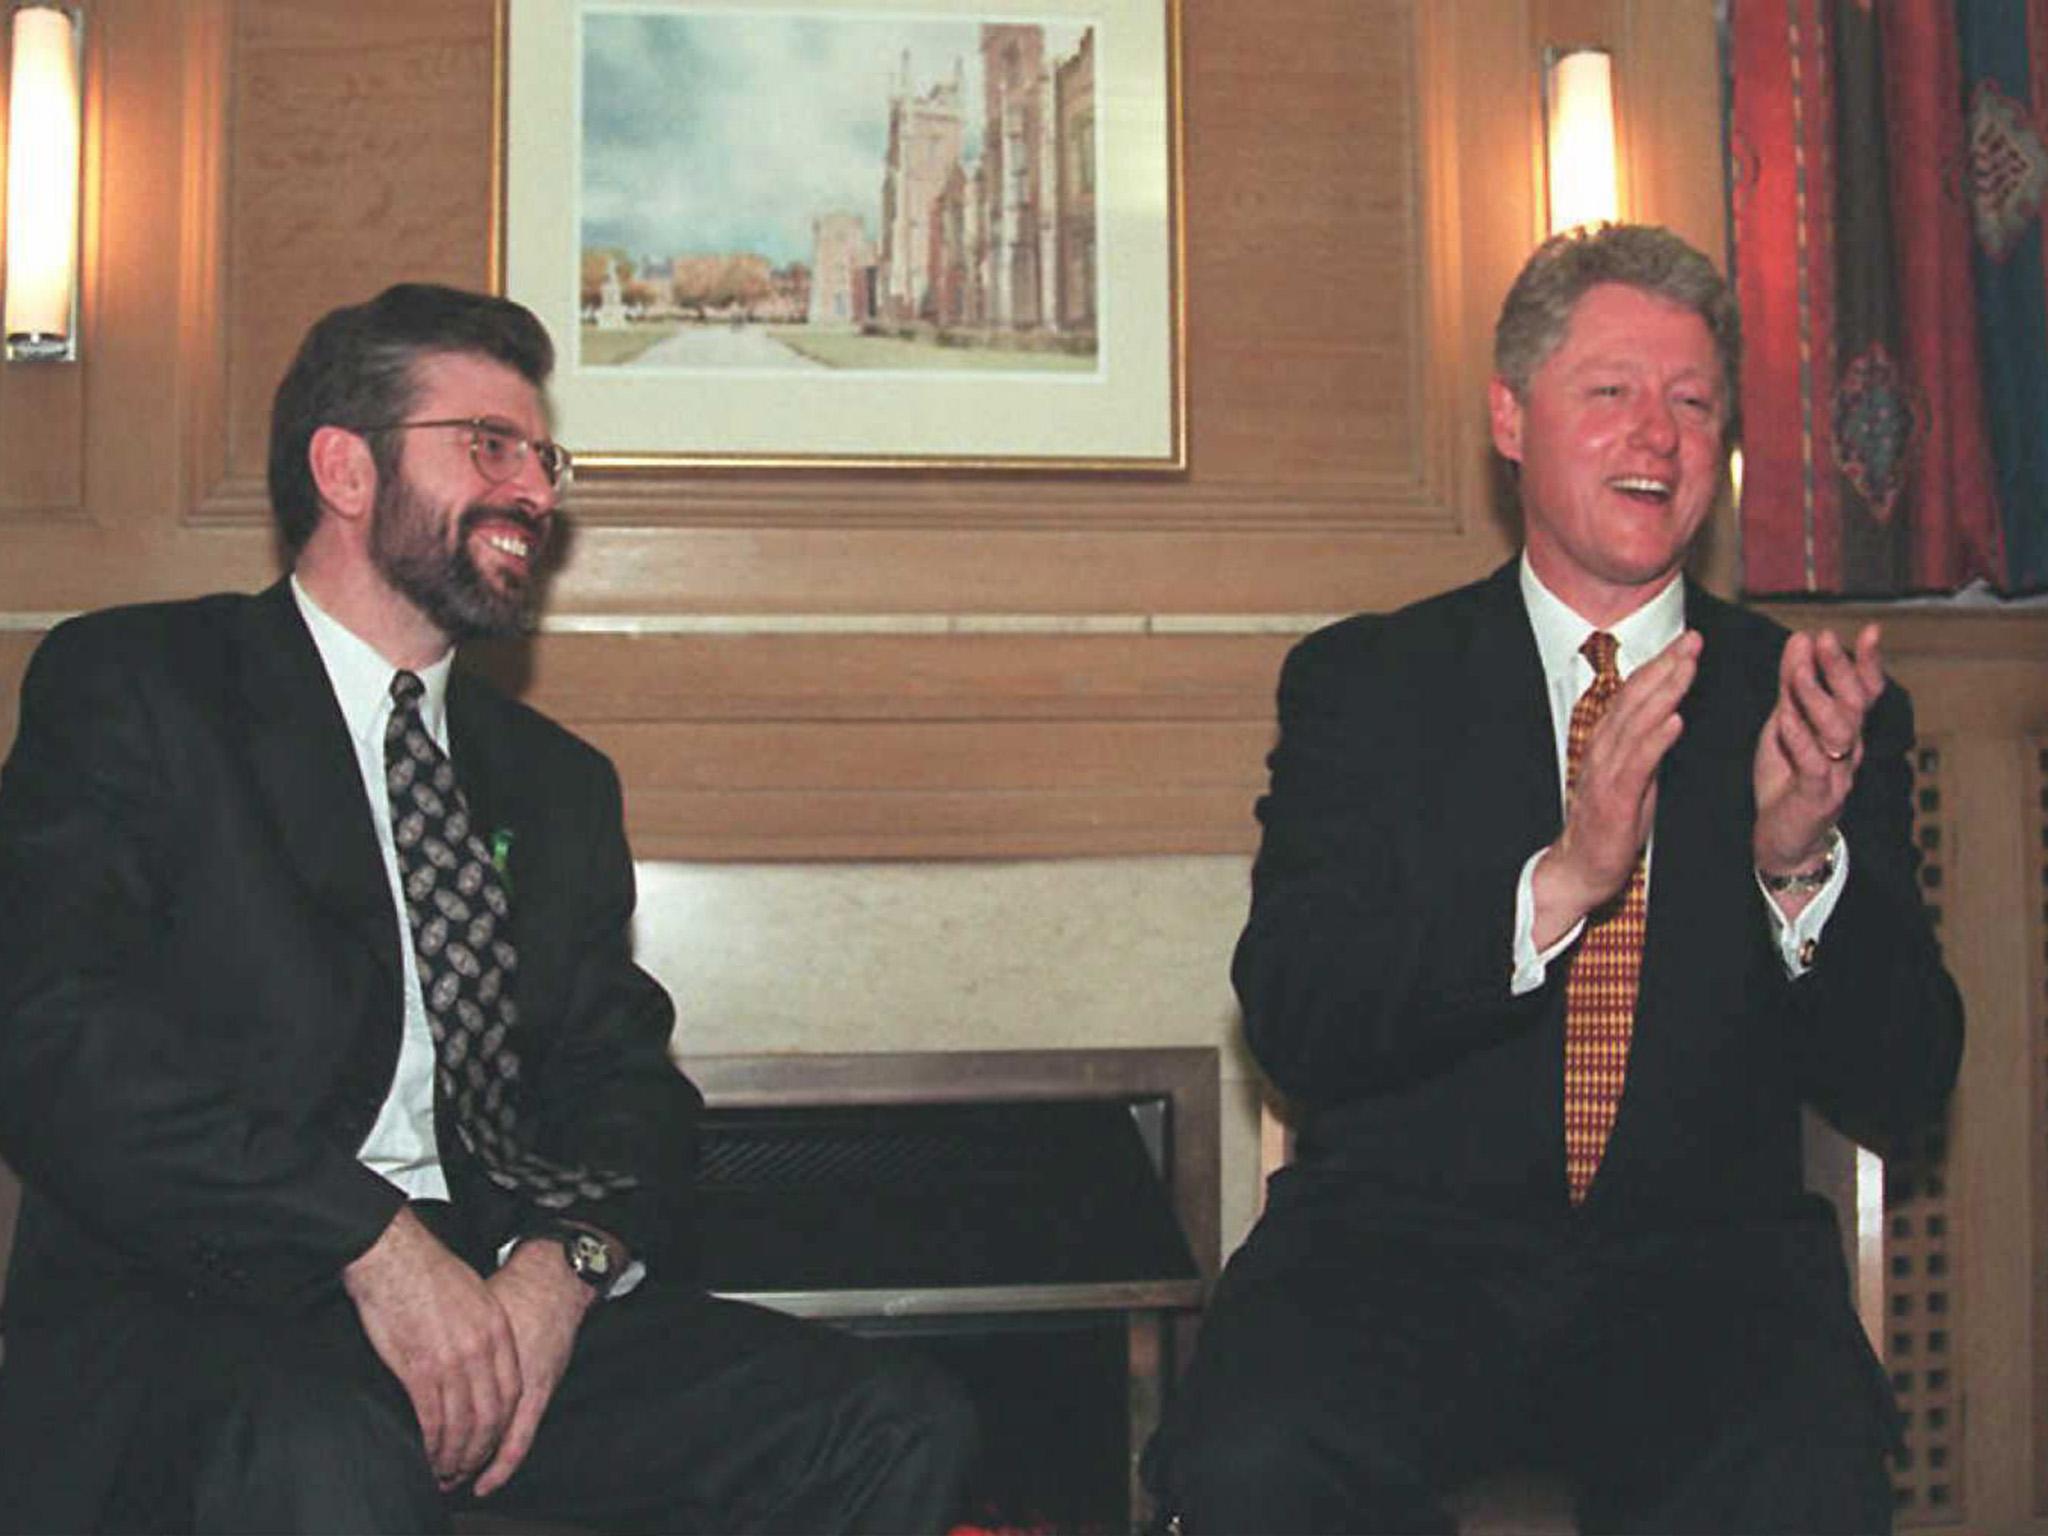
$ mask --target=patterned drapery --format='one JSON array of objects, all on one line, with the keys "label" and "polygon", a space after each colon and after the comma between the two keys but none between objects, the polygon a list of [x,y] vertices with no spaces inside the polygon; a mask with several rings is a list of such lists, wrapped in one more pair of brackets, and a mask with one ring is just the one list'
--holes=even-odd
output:
[{"label": "patterned drapery", "polygon": [[1741,512],[1743,588],[1750,594],[1818,593],[1869,596],[1952,590],[1980,578],[2007,592],[2048,587],[2048,239],[2041,212],[2048,181],[2048,0],[1730,0],[1731,174],[1736,276],[1745,319],[1745,474]]}]

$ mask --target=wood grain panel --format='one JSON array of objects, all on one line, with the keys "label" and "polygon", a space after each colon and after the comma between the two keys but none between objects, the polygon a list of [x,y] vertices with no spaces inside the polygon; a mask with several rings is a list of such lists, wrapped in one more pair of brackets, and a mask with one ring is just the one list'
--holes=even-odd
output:
[{"label": "wood grain panel", "polygon": [[[627,810],[636,858],[762,861],[910,859],[925,860],[1128,856],[1250,851],[1255,845],[1248,788],[1147,787],[1118,790],[1022,792],[941,789],[916,794],[893,790],[675,793],[635,788]],[[1207,830],[1233,823],[1240,829],[1227,837]]]},{"label": "wood grain panel", "polygon": [[593,734],[630,773],[636,787],[704,791],[739,785],[749,790],[831,793],[878,788],[903,795],[942,794],[960,787],[991,794],[1132,791],[1210,784],[1240,790],[1240,805],[1247,805],[1272,731],[1264,723],[1206,722],[980,722],[854,722],[823,732],[801,722],[615,725],[595,726]]},{"label": "wood grain panel", "polygon": [[[625,786],[628,833],[638,858],[817,859],[1095,856],[1138,853],[1249,852],[1256,835],[1251,813],[1273,736],[1272,687],[1289,636],[669,636],[636,638],[555,635],[479,657],[486,673],[530,677],[534,702],[613,757]],[[0,630],[0,741],[12,742],[21,671],[41,633]]]},{"label": "wood grain panel", "polygon": [[805,720],[1240,720],[1269,718],[1278,666],[1292,635],[828,634],[547,635],[535,642],[475,647],[464,663],[525,696],[545,713],[581,724],[702,721]]},{"label": "wood grain panel", "polygon": [[1254,833],[1249,809],[1263,782],[1263,757],[1271,742],[1273,680],[1290,636],[970,635],[643,636],[626,643],[637,664],[618,670],[619,641],[558,634],[497,660],[527,669],[529,697],[613,754],[628,785],[628,816],[640,856],[772,858],[1019,856],[1248,850]]},{"label": "wood grain panel", "polygon": [[77,364],[0,365],[0,463],[10,467],[0,478],[0,523],[79,518],[83,513],[84,459],[84,406],[83,371]]},{"label": "wood grain panel", "polygon": [[263,520],[261,490],[271,394],[308,323],[336,304],[360,300],[393,280],[432,280],[479,287],[487,280],[491,189],[494,8],[490,0],[362,0],[340,7],[323,0],[246,0],[236,8],[226,266],[226,480],[206,503],[213,516]]},{"label": "wood grain panel", "polygon": [[[1203,299],[1192,399],[1202,434],[1204,480],[1240,482],[1250,489],[1249,516],[1258,517],[1257,486],[1284,464],[1288,480],[1314,490],[1349,489],[1351,505],[1330,497],[1324,515],[1374,523],[1371,490],[1384,498],[1432,481],[1440,498],[1445,466],[1432,460],[1431,384],[1451,362],[1428,344],[1429,291],[1458,280],[1426,238],[1426,199],[1443,191],[1427,186],[1420,135],[1422,99],[1448,83],[1426,77],[1421,35],[1444,15],[1410,3],[1323,2],[1309,6],[1209,8],[1202,16],[1204,47],[1189,58],[1190,101],[1200,104],[1201,239],[1191,246],[1190,290]],[[1314,48],[1274,48],[1275,38],[1316,38]]]},{"label": "wood grain panel", "polygon": [[[1140,852],[1243,852],[1253,844],[1250,814],[1273,733],[1273,685],[1291,634],[547,635],[530,644],[480,652],[469,661],[614,754],[626,781],[630,831],[641,856],[689,858],[1052,856]],[[1963,619],[1979,655],[1955,655],[1947,644],[1952,629],[1932,613],[1893,624],[1891,664],[1914,692],[1923,733],[1997,742],[2048,723],[2048,616]],[[10,740],[20,671],[38,634],[0,631],[0,728]]]},{"label": "wood grain panel", "polygon": [[40,633],[27,633],[15,631],[0,631],[0,738],[11,746],[18,723],[20,683],[31,653],[42,637]]}]

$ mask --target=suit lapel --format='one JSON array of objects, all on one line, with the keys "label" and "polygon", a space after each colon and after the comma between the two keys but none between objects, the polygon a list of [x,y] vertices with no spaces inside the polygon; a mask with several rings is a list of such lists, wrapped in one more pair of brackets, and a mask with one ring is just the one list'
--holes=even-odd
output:
[{"label": "suit lapel", "polygon": [[1667,1002],[1672,988],[1683,984],[1684,955],[1692,949],[1691,938],[1708,932],[1710,924],[1727,921],[1730,871],[1744,876],[1749,868],[1748,839],[1753,819],[1750,764],[1757,725],[1742,657],[1731,652],[1732,638],[1713,602],[1687,584],[1687,624],[1703,635],[1699,674],[1680,708],[1686,728],[1661,768],[1641,995],[1654,1004]]},{"label": "suit lapel", "polygon": [[248,604],[241,640],[244,694],[248,712],[249,760],[259,791],[266,799],[278,840],[315,900],[361,940],[394,977],[400,967],[396,919],[385,867],[378,848],[352,743],[317,650],[286,583],[281,581]]},{"label": "suit lapel", "polygon": [[517,880],[522,868],[530,868],[539,849],[519,842],[520,831],[536,827],[538,819],[530,800],[534,793],[534,764],[519,760],[515,734],[507,728],[508,706],[484,684],[467,675],[459,665],[451,674],[447,698],[450,756],[470,812],[472,825],[496,864],[510,902],[509,936],[522,953],[521,988],[531,979],[534,956],[530,928],[522,922],[522,914],[530,910],[532,893],[522,902]]},{"label": "suit lapel", "polygon": [[[1464,799],[1469,809],[1487,820],[1484,830],[1500,840],[1489,845],[1534,850],[1553,839],[1562,826],[1562,799],[1547,684],[1519,584],[1519,562],[1512,561],[1500,568],[1481,590],[1481,606],[1468,650],[1463,685],[1452,694],[1452,706],[1468,712],[1468,760],[1482,775],[1486,789]],[[1506,762],[1533,764],[1530,771],[1513,774],[1504,786],[1497,765]]]},{"label": "suit lapel", "polygon": [[496,834],[510,831],[510,814],[515,811],[522,779],[515,769],[501,760],[503,732],[492,729],[489,714],[492,701],[485,691],[458,667],[450,675],[447,702],[450,757],[469,808],[472,826],[489,849]]},{"label": "suit lapel", "polygon": [[1715,1026],[1698,1004],[1709,978],[1700,974],[1700,956],[1740,954],[1740,934],[1729,935],[1730,924],[1749,926],[1759,900],[1749,879],[1748,839],[1753,819],[1750,764],[1758,722],[1744,656],[1733,653],[1734,638],[1715,603],[1687,583],[1687,624],[1703,635],[1699,672],[1680,709],[1686,728],[1660,769],[1644,950],[1628,1069],[1608,1156],[1629,1143],[1661,1134],[1661,1128],[1644,1121],[1645,1105],[1654,1105],[1689,1073],[1688,1058],[1706,1045],[1699,1032]]}]

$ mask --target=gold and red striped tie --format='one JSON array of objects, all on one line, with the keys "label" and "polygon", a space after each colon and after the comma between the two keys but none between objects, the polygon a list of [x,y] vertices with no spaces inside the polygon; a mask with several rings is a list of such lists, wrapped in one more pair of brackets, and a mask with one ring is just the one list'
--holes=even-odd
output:
[{"label": "gold and red striped tie", "polygon": [[[1624,1081],[1641,966],[1646,913],[1644,860],[1640,855],[1621,895],[1590,915],[1567,972],[1564,1065],[1565,1162],[1572,1203],[1583,1201],[1598,1168],[1614,1120]],[[1612,634],[1595,631],[1580,649],[1595,670],[1594,680],[1573,708],[1567,736],[1567,799],[1572,794],[1587,740],[1622,683],[1616,664],[1618,643]]]}]

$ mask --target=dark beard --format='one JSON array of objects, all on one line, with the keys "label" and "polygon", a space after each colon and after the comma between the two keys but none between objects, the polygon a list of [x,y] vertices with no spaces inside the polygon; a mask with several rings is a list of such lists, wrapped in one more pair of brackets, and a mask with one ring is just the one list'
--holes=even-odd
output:
[{"label": "dark beard", "polygon": [[386,580],[453,642],[513,635],[530,628],[538,596],[537,584],[522,577],[509,581],[503,591],[491,585],[468,552],[474,524],[487,517],[522,525],[540,550],[543,530],[515,509],[470,504],[456,517],[453,543],[448,542],[442,520],[414,494],[401,477],[379,490],[370,537],[371,561]]}]

